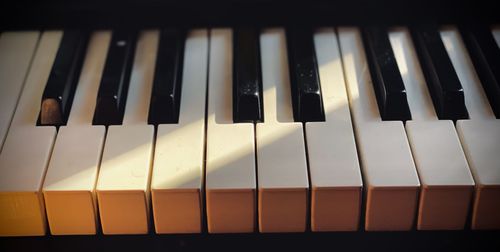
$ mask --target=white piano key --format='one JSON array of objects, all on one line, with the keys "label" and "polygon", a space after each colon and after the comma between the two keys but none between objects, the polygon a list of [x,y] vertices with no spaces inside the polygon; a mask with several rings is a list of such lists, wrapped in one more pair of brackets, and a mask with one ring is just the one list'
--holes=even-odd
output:
[{"label": "white piano key", "polygon": [[339,39],[350,105],[353,117],[356,138],[363,171],[364,181],[367,189],[366,202],[365,229],[370,231],[375,230],[408,230],[412,228],[417,204],[417,197],[420,185],[404,129],[401,121],[381,121],[373,89],[370,78],[359,30],[355,28],[339,28]]},{"label": "white piano key", "polygon": [[314,34],[314,39],[323,99],[323,104],[325,111],[325,122],[312,122],[306,123],[306,134],[312,192],[311,207],[311,230],[316,231],[350,231],[357,230],[359,225],[362,182],[351,119],[342,66],[338,46],[337,37],[333,28],[318,29]]},{"label": "white piano key", "polygon": [[43,188],[44,197],[50,231],[52,235],[69,235],[96,234],[97,205],[94,190],[98,172],[98,166],[104,141],[105,129],[102,125],[94,127],[81,125],[83,126],[63,127],[60,128],[48,169]]},{"label": "white piano key", "polygon": [[255,228],[256,188],[254,133],[253,123],[239,123],[233,124],[232,113],[233,56],[232,33],[231,29],[215,29],[211,31],[208,100],[207,143],[207,158],[206,173],[207,217],[208,230],[210,233],[253,232]]},{"label": "white piano key", "polygon": [[475,72],[474,67],[467,53],[467,51],[463,43],[457,30],[450,27],[441,31],[441,35],[443,42],[464,90],[465,96],[465,103],[471,120],[494,120],[495,117],[480,81]]},{"label": "white piano key", "polygon": [[264,122],[256,125],[257,156],[259,200],[258,204],[259,218],[259,231],[264,232],[305,232],[307,220],[308,190],[309,185],[302,124],[294,122],[292,109],[285,34],[283,29],[265,29],[261,34],[260,38],[264,102]]},{"label": "white piano key", "polygon": [[413,119],[406,122],[406,130],[422,186],[417,223],[417,229],[426,230],[463,229],[466,222],[474,184],[466,159],[452,121],[438,119],[434,110],[432,101],[409,34],[408,29],[396,29],[389,33],[394,53],[406,87],[408,100]]},{"label": "white piano key", "polygon": [[116,125],[108,127],[96,189],[99,207],[99,211],[103,234],[144,234],[149,232],[149,186],[152,161],[154,133],[154,127],[147,124],[147,117],[152,86],[153,76],[159,35],[159,31],[144,31],[139,35],[124,116],[123,125]]},{"label": "white piano key", "polygon": [[200,233],[202,228],[202,192],[205,134],[205,92],[207,83],[208,33],[206,29],[188,31],[185,48],[182,84],[182,90],[178,124],[167,124],[159,125],[156,140],[153,171],[151,186],[155,228],[157,233]]},{"label": "white piano key", "polygon": [[39,32],[31,31],[24,32],[5,32],[0,35],[0,153],[11,122],[21,91],[37,45],[39,37]]},{"label": "white piano key", "polygon": [[92,120],[97,94],[111,36],[111,32],[93,32],[88,47],[86,57],[79,80],[67,126],[60,127],[58,133],[43,186],[43,191],[49,227],[52,235],[96,234],[97,226],[97,201],[95,191],[99,165],[106,131],[104,126],[92,126]]},{"label": "white piano key", "polygon": [[417,224],[417,229],[422,230],[459,230],[464,228],[467,220],[467,216],[472,196],[474,181],[471,174],[452,121],[444,121],[435,120],[431,121],[408,121],[406,125],[407,132],[410,143],[422,186]]},{"label": "white piano key", "polygon": [[411,111],[412,121],[426,121],[437,120],[438,118],[434,108],[432,102],[419,61],[407,28],[398,28],[400,27],[389,30],[389,37],[391,44],[405,87],[407,94],[407,98]]},{"label": "white piano key", "polygon": [[119,126],[115,125],[108,128],[105,146],[103,153],[101,167],[96,190],[98,199],[100,217],[103,234],[144,234],[148,232],[149,224],[149,186],[148,182],[152,157],[154,130],[152,126],[144,125],[127,125]]},{"label": "white piano key", "polygon": [[62,33],[58,31],[49,31],[42,35],[13,118],[0,158],[0,208],[0,236],[23,236],[44,235],[46,229],[45,210],[41,188],[56,133],[55,127],[36,127],[36,123],[40,106],[41,97],[57,52]]},{"label": "white piano key", "polygon": [[500,217],[498,213],[500,212],[500,176],[498,156],[500,152],[500,120],[485,121],[463,120],[457,122],[457,130],[470,167],[476,183],[472,214],[471,229],[500,229]]},{"label": "white piano key", "polygon": [[486,96],[462,41],[456,29],[447,29],[440,32],[441,36],[457,74],[464,89],[466,106],[469,112],[470,120],[459,120],[457,123],[457,130],[472,173],[476,184],[472,213],[471,229],[496,229],[500,228],[500,200],[500,174],[498,153],[500,153],[500,121],[495,118]]}]

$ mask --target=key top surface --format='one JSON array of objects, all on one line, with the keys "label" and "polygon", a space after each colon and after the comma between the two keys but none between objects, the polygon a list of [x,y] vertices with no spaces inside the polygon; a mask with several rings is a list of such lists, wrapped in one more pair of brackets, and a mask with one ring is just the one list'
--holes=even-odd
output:
[{"label": "key top surface", "polygon": [[5,32],[0,35],[0,121],[0,153],[5,139],[19,99],[24,85],[24,80],[28,73],[29,68],[37,46],[40,34],[33,31],[26,31],[22,32]]},{"label": "key top surface", "polygon": [[287,46],[289,58],[290,76],[291,89],[293,108],[294,119],[298,122],[321,121],[325,120],[318,69],[315,49],[314,46],[312,29],[308,28],[291,28],[286,31],[287,39]]},{"label": "key top surface", "polygon": [[86,50],[89,37],[88,33],[77,31],[65,31],[62,39],[48,80],[43,94],[41,103],[40,120],[40,125],[65,125],[68,119],[80,74]]},{"label": "key top surface", "polygon": [[498,120],[500,117],[500,49],[494,38],[491,30],[486,26],[464,26],[459,29],[463,40],[469,52],[469,55],[475,68],[477,74],[488,98],[490,104]]},{"label": "key top surface", "polygon": [[96,108],[93,121],[93,125],[112,125],[121,124],[123,119],[131,72],[134,58],[137,34],[133,32],[114,31],[112,37],[108,51],[105,67],[102,76],[97,98]]},{"label": "key top surface", "polygon": [[50,72],[50,68],[53,64],[62,35],[60,31],[43,32],[36,52],[12,121],[11,128],[5,142],[0,158],[0,208],[0,236],[44,235],[46,231],[45,209],[43,203],[43,197],[40,191],[56,134],[55,126],[36,127],[36,122],[39,112],[40,102],[45,84]]},{"label": "key top surface", "polygon": [[186,38],[185,31],[176,29],[161,30],[154,76],[153,88],[151,98],[148,121],[149,124],[158,124],[175,123],[178,121],[180,100],[181,100],[183,60],[185,41]]},{"label": "key top surface", "polygon": [[233,37],[233,122],[244,122],[263,121],[262,78],[260,56],[259,33],[259,29],[253,28],[239,28],[234,30]]},{"label": "key top surface", "polygon": [[411,28],[411,33],[424,75],[437,113],[439,118],[452,120],[465,119],[469,118],[464,99],[464,91],[447,53],[437,27],[430,25],[416,26]]},{"label": "key top surface", "polygon": [[377,98],[380,114],[383,120],[400,120],[402,121],[411,120],[411,113],[408,104],[406,91],[389,39],[388,34],[386,29],[382,27],[365,27],[362,31],[367,60],[369,66],[375,93]]}]

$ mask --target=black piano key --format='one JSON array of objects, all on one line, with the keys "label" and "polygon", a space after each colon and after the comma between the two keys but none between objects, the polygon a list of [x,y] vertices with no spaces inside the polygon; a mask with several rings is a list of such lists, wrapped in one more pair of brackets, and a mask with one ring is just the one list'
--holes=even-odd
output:
[{"label": "black piano key", "polygon": [[295,121],[303,122],[318,121],[324,121],[325,119],[319,78],[317,62],[314,45],[312,28],[292,28],[287,30],[287,45],[289,61],[291,88],[293,111]]},{"label": "black piano key", "polygon": [[117,125],[122,123],[124,113],[134,56],[137,36],[137,32],[131,32],[115,31],[112,36],[107,55],[107,57],[98,93],[93,121],[93,125]]},{"label": "black piano key", "polygon": [[261,122],[264,120],[263,115],[263,106],[262,83],[259,38],[259,29],[255,28],[239,28],[234,30],[233,39],[233,120],[235,123],[242,122]]},{"label": "black piano key", "polygon": [[362,34],[368,63],[377,100],[381,117],[384,120],[400,120],[402,121],[411,120],[411,114],[407,99],[407,95],[403,81],[391,46],[387,30],[381,27],[367,27],[362,29]]},{"label": "black piano key", "polygon": [[148,124],[159,124],[178,123],[181,92],[184,49],[186,36],[185,31],[174,29],[166,29],[161,32],[156,61],[156,63],[148,120]]},{"label": "black piano key", "polygon": [[496,118],[500,119],[500,49],[493,36],[492,32],[488,26],[462,26],[460,29],[461,34],[479,78],[482,84]]},{"label": "black piano key", "polygon": [[465,104],[464,91],[442,41],[438,28],[431,25],[412,27],[411,33],[417,53],[430,93],[436,111],[439,119],[457,120],[462,119],[468,119],[468,113]]},{"label": "black piano key", "polygon": [[61,42],[45,88],[43,94],[41,104],[41,109],[39,119],[39,125],[53,125],[57,126],[66,124],[69,116],[76,88],[85,56],[88,41],[89,37],[88,33],[80,31],[65,31],[62,38]]}]

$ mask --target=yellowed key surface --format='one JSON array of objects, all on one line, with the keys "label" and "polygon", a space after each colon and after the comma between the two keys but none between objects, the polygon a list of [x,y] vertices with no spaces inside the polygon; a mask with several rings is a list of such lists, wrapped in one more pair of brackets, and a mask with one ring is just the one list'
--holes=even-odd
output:
[{"label": "yellowed key surface", "polygon": [[0,155],[0,203],[0,236],[23,236],[44,235],[46,231],[45,209],[41,189],[56,134],[55,127],[37,127],[36,123],[40,107],[40,100],[60,43],[62,32],[52,31],[43,33],[36,52],[21,96],[12,121],[11,126]]},{"label": "yellowed key surface", "polygon": [[92,125],[92,120],[97,94],[111,36],[111,31],[100,31],[92,34],[89,44],[85,61],[83,66],[67,126],[60,126],[43,186],[43,190],[49,227],[52,235],[71,235],[96,234],[98,228],[97,224],[98,216],[95,189],[106,131],[104,126]]},{"label": "yellowed key surface", "polygon": [[137,44],[123,121],[123,125],[117,125],[109,126],[104,147],[96,190],[98,199],[100,220],[104,234],[144,234],[149,231],[150,195],[149,187],[153,152],[154,129],[153,125],[147,125],[147,117],[152,86],[154,69],[159,35],[159,31],[142,31],[139,36]]}]

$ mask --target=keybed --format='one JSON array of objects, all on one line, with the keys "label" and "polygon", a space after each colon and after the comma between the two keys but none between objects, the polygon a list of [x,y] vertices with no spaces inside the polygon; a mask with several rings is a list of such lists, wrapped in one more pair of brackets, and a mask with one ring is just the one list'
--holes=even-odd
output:
[{"label": "keybed", "polygon": [[84,235],[105,234],[146,234],[153,230],[159,234],[196,233],[265,233],[339,231],[376,231],[500,229],[500,158],[500,123],[498,119],[500,32],[499,28],[483,26],[445,26],[422,25],[407,27],[323,27],[176,29],[131,31],[121,30],[85,32],[73,31],[45,31],[3,32],[0,36],[0,236]]}]

